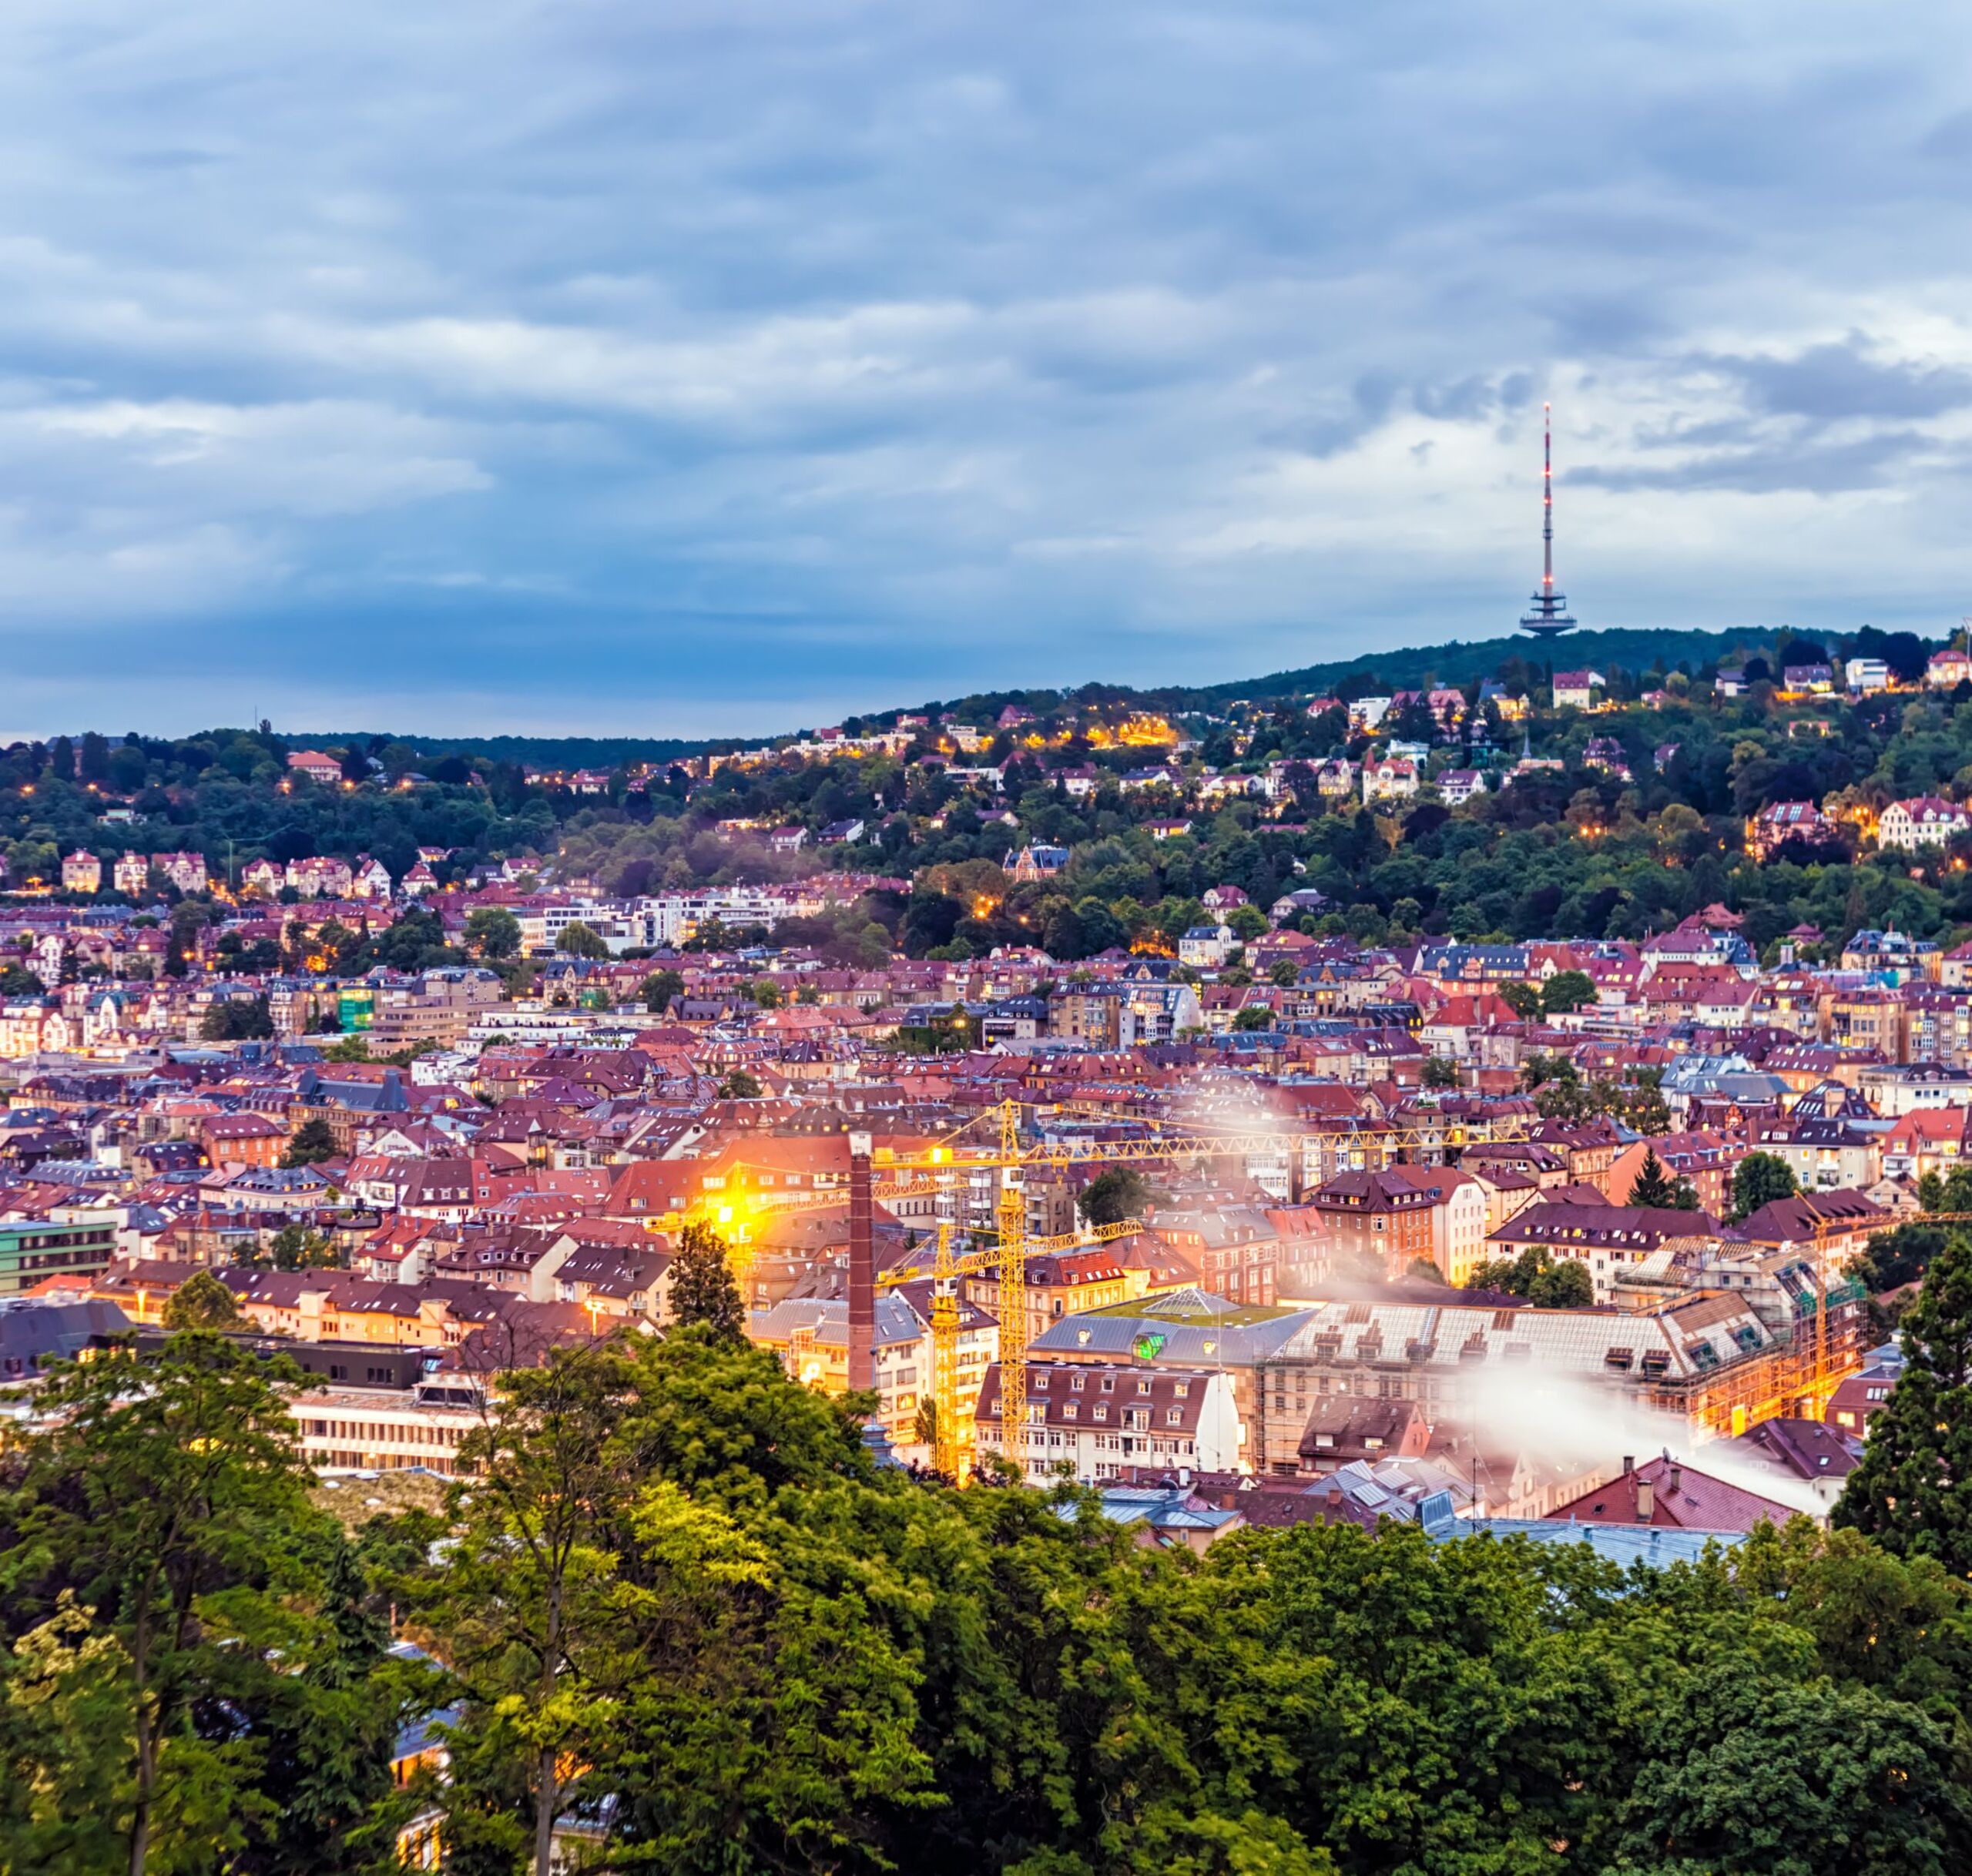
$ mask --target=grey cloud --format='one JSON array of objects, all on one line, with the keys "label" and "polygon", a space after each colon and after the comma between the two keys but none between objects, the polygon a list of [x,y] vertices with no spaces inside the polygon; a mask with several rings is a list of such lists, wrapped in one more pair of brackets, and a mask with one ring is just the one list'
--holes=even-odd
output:
[{"label": "grey cloud", "polygon": [[[322,605],[434,698],[465,661],[478,688],[443,707],[516,721],[542,708],[536,643],[552,633],[568,708],[682,709],[730,725],[769,668],[763,725],[806,692],[837,705],[991,682],[1224,677],[1511,616],[1526,586],[1533,404],[1552,391],[1568,444],[1569,578],[1578,604],[1661,621],[1771,613],[1804,554],[1789,493],[1904,487],[1897,538],[1836,516],[1810,545],[1870,568],[1872,617],[1923,618],[1947,604],[1971,470],[1940,429],[1972,397],[1957,256],[1972,250],[1972,205],[1952,188],[1970,18],[1933,3],[1868,18],[1753,0],[1730,9],[1612,3],[1537,15],[1500,0],[1404,0],[1351,12],[1264,0],[978,7],[955,0],[672,0],[283,8],[233,0],[15,0],[0,15],[0,346],[18,382],[0,400],[1,592],[171,665],[184,621],[265,698],[300,694],[294,648]],[[1729,548],[1634,521],[1625,494],[1703,499],[1722,487],[1750,497]],[[1934,360],[1913,352],[1907,305],[1962,341]],[[94,680],[126,716],[164,693],[136,676]],[[51,654],[0,619],[0,665]],[[68,650],[75,665],[137,674],[143,660]]]},{"label": "grey cloud", "polygon": [[1893,360],[1886,362],[1870,355],[1873,350],[1864,334],[1851,333],[1844,341],[1815,346],[1793,356],[1714,357],[1699,361],[1738,382],[1753,408],[1826,424],[1848,419],[1909,420],[1934,417],[1972,404],[1972,371]]}]

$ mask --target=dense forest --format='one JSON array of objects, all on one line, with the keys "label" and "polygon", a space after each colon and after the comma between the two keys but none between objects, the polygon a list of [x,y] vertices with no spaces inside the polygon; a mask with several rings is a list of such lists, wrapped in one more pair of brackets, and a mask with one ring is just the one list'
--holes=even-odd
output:
[{"label": "dense forest", "polygon": [[[1083,1489],[948,1486],[879,1464],[848,1401],[803,1389],[744,1339],[716,1239],[680,1280],[682,1324],[666,1337],[588,1347],[508,1380],[468,1452],[480,1468],[438,1509],[335,1519],[281,1435],[291,1375],[204,1329],[67,1370],[42,1395],[49,1415],[0,1458],[0,1861],[17,1871],[350,1873],[391,1868],[401,1831],[439,1821],[454,1869],[475,1876],[546,1870],[556,1831],[596,1866],[703,1873],[967,1869],[1051,1876],[1157,1869],[1194,1876],[1732,1871],[1741,1876],[1943,1876],[1972,1862],[1966,1694],[1972,1679],[1962,1416],[1972,1311],[1972,1245],[1957,1238],[1934,1263],[1913,1317],[1914,1380],[1833,1533],[1798,1522],[1687,1566],[1623,1573],[1581,1547],[1482,1536],[1435,1543],[1414,1524],[1238,1530],[1205,1554],[1139,1548]],[[450,1754],[450,1774],[391,1781],[393,1741],[419,1726]]]}]

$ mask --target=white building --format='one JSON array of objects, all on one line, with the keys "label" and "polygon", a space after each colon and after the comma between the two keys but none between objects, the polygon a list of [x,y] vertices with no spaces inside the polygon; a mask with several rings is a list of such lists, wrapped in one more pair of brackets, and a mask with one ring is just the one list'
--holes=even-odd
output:
[{"label": "white building", "polygon": [[1879,847],[1907,850],[1944,846],[1972,824],[1972,816],[1964,808],[1939,797],[1925,796],[1891,803],[1878,818],[1877,837]]},{"label": "white building", "polygon": [[1121,1476],[1125,1469],[1142,1466],[1199,1472],[1250,1471],[1232,1379],[1226,1372],[1063,1363],[1030,1362],[1027,1369],[1027,1426],[1009,1443],[1000,1425],[1001,1370],[995,1362],[981,1388],[977,1412],[977,1446],[982,1457],[997,1456],[1012,1459],[1030,1482],[1040,1482],[1061,1472],[1090,1485]]}]

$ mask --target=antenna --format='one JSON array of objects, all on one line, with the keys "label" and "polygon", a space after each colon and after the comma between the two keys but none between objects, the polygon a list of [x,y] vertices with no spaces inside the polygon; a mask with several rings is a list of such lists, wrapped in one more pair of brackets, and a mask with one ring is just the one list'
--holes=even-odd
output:
[{"label": "antenna", "polygon": [[1552,437],[1551,404],[1544,403],[1543,494],[1543,571],[1540,587],[1532,597],[1530,611],[1519,620],[1519,628],[1540,638],[1553,638],[1574,629],[1578,621],[1567,611],[1566,598],[1555,589],[1553,561]]},{"label": "antenna", "polygon": [[1552,557],[1553,518],[1551,444],[1551,404],[1544,402],[1543,552],[1544,569],[1542,583],[1543,597],[1551,595],[1554,585]]}]

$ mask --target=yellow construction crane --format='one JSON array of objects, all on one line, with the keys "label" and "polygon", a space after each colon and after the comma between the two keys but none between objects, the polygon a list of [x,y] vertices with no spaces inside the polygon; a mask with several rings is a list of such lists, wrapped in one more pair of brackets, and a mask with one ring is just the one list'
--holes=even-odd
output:
[{"label": "yellow construction crane", "polygon": [[[1541,1117],[1518,1114],[1471,1124],[1457,1117],[1435,1125],[1279,1127],[1189,1132],[1172,1127],[1146,1137],[1103,1140],[1075,1137],[1025,1144],[1021,1138],[1021,1103],[1010,1098],[925,1147],[903,1151],[874,1147],[868,1136],[851,1134],[849,1190],[723,1193],[702,1209],[721,1228],[740,1221],[743,1210],[755,1214],[849,1201],[851,1215],[850,1385],[874,1385],[869,1308],[876,1281],[870,1245],[854,1242],[875,1199],[941,1189],[957,1174],[991,1170],[998,1175],[998,1243],[982,1257],[999,1268],[1001,1416],[1003,1451],[1024,1453],[1028,1347],[1030,1328],[1026,1261],[1037,1244],[1026,1234],[1025,1176],[1027,1168],[1179,1162],[1221,1157],[1239,1159],[1285,1154],[1291,1164],[1312,1147],[1358,1137],[1381,1160],[1420,1149],[1437,1151],[1524,1141]],[[735,1251],[736,1275],[751,1265],[750,1248]],[[988,1143],[975,1137],[990,1122],[998,1135]],[[949,1332],[956,1338],[956,1290]]]},{"label": "yellow construction crane", "polygon": [[[935,1468],[948,1478],[961,1482],[969,1469],[969,1445],[961,1428],[957,1375],[957,1345],[961,1315],[958,1291],[961,1278],[999,1266],[1001,1280],[1001,1352],[1003,1400],[1006,1374],[1008,1291],[1003,1245],[998,1243],[957,1256],[952,1250],[953,1225],[941,1222],[937,1229],[934,1261],[928,1271],[922,1264],[893,1266],[875,1275],[878,1288],[895,1288],[930,1276],[933,1285],[931,1317]],[[1023,1241],[1025,1256],[1068,1251],[1114,1241],[1143,1230],[1142,1221],[1129,1218],[1074,1233]],[[1016,1307],[1025,1323],[1028,1310],[1024,1282]],[[1023,1350],[1028,1336],[1024,1328],[1018,1339]]]}]

